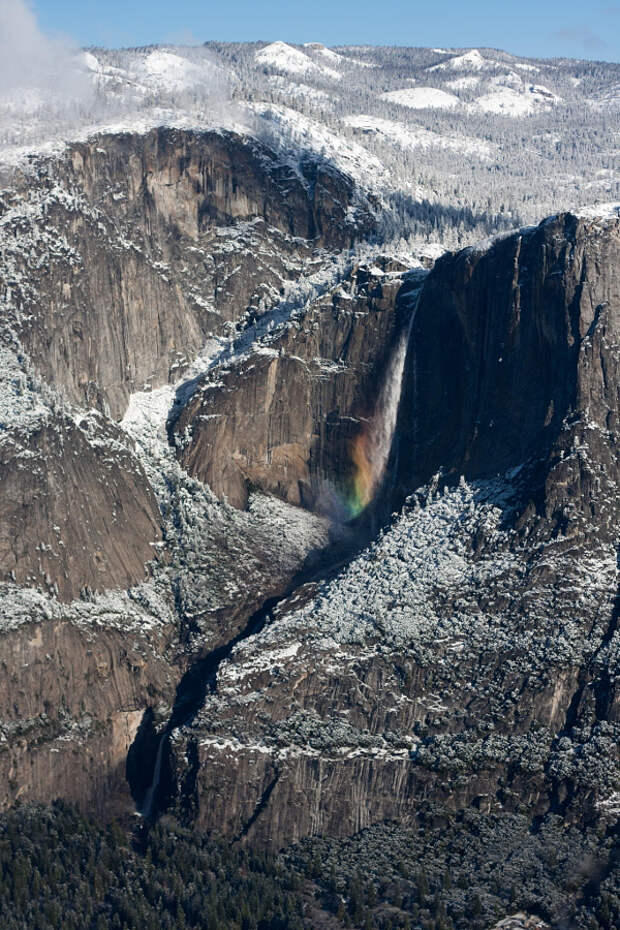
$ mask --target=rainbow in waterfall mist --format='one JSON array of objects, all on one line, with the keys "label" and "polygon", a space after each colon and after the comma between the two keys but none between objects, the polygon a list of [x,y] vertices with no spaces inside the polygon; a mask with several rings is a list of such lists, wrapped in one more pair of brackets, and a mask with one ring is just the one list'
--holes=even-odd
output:
[{"label": "rainbow in waterfall mist", "polygon": [[403,373],[410,326],[401,335],[388,364],[383,381],[372,415],[364,421],[363,430],[352,440],[350,452],[353,470],[349,492],[346,499],[346,508],[350,518],[357,517],[371,502],[382,484],[392,445],[400,399]]}]

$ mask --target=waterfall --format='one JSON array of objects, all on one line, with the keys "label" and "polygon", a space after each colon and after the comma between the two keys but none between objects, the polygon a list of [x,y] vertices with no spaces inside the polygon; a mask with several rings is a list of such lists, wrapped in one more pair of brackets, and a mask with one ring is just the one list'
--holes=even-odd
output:
[{"label": "waterfall", "polygon": [[372,500],[381,486],[392,447],[402,389],[403,374],[410,333],[415,313],[413,311],[406,327],[402,332],[389,360],[373,412],[366,422],[364,429],[354,440],[351,450],[351,456],[354,466],[353,487],[349,502],[349,510],[353,516],[358,515]]},{"label": "waterfall", "polygon": [[148,818],[152,815],[153,809],[153,804],[160,781],[164,747],[166,742],[166,732],[164,732],[160,738],[153,772],[152,781],[145,795],[143,804],[140,812],[141,816]]}]

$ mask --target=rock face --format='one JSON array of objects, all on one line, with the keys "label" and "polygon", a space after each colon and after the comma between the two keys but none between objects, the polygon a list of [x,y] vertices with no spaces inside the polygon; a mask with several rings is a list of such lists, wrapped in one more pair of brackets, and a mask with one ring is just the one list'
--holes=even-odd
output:
[{"label": "rock face", "polygon": [[278,847],[309,834],[347,835],[386,818],[412,824],[419,804],[433,800],[455,810],[474,804],[484,811],[526,812],[530,818],[552,812],[578,824],[607,823],[620,789],[618,662],[618,480],[617,447],[620,317],[618,220],[584,221],[565,214],[482,250],[469,250],[439,261],[423,288],[412,329],[399,416],[398,477],[401,495],[419,487],[379,540],[332,579],[313,586],[282,605],[260,634],[237,645],[218,669],[215,685],[197,716],[171,734],[167,790],[180,813],[233,836]]},{"label": "rock face", "polygon": [[66,416],[44,420],[31,431],[16,429],[4,434],[0,446],[0,578],[31,587],[41,586],[66,601],[76,598],[83,589],[100,590],[128,587],[145,578],[146,564],[156,556],[154,546],[161,538],[161,521],[157,503],[142,467],[130,451],[119,432],[100,418],[84,417],[80,426]]},{"label": "rock face", "polygon": [[244,515],[220,505],[212,493],[179,469],[165,438],[166,403],[142,432],[111,421],[124,415],[129,394],[177,381],[213,336],[233,334],[290,292],[292,282],[314,275],[375,227],[374,205],[330,164],[273,152],[259,141],[230,133],[157,132],[103,136],[69,146],[60,158],[38,158],[0,194],[0,604],[0,655],[7,671],[5,693],[0,696],[0,725],[4,734],[2,804],[64,796],[87,808],[130,802],[124,767],[130,747],[140,746],[145,755],[130,753],[127,771],[137,800],[143,797],[151,775],[156,728],[165,721],[189,662],[235,637],[265,598],[284,592],[306,557],[326,543],[327,529],[319,518],[255,496]]},{"label": "rock face", "polygon": [[301,311],[256,352],[234,364],[213,369],[184,408],[172,428],[182,467],[237,507],[245,507],[251,487],[272,493],[293,504],[330,511],[338,493],[345,497],[352,470],[351,446],[372,412],[372,400],[398,336],[406,324],[411,287],[403,284],[403,267],[384,259],[371,266],[357,267],[345,281]]},{"label": "rock face", "polygon": [[[0,655],[7,671],[0,699],[4,804],[62,793],[81,804],[129,803],[125,773],[138,806],[165,810],[239,840],[277,847],[313,834],[349,835],[384,820],[412,826],[422,804],[534,818],[557,814],[566,822],[604,829],[617,813],[620,779],[617,438],[619,412],[620,222],[563,215],[490,245],[444,257],[424,281],[384,258],[356,267],[338,283],[326,270],[330,257],[373,229],[372,206],[341,173],[316,162],[292,160],[232,134],[158,131],[142,136],[113,136],[73,145],[59,162],[39,161],[20,187],[2,195],[3,317],[0,345],[0,581],[3,612]],[[350,486],[366,479],[361,504],[375,530],[383,513],[368,506],[373,494],[400,510],[365,551],[359,508],[347,510]],[[208,373],[171,388],[212,336],[230,335]],[[332,512],[358,542],[324,569],[330,529],[321,511]],[[285,299],[298,278],[315,297],[292,313]],[[363,475],[380,445],[383,486]],[[120,427],[112,423],[143,388]]]},{"label": "rock face", "polygon": [[0,220],[4,257],[2,276],[17,312],[16,329],[44,379],[64,388],[73,401],[123,416],[129,393],[173,381],[203,348],[209,336],[222,334],[227,326],[279,298],[284,282],[304,276],[304,267],[316,249],[344,249],[373,228],[372,206],[338,170],[307,160],[288,164],[259,142],[230,133],[196,133],[161,129],[142,135],[104,135],[71,147],[61,161],[39,162],[17,190],[5,195]]},{"label": "rock face", "polygon": [[[564,213],[535,228],[503,239],[487,250],[472,249],[441,259],[426,283],[415,319],[399,426],[401,437],[400,480],[404,489],[411,491],[442,469],[447,477],[486,478],[527,463],[538,462],[539,480],[531,489],[535,496],[532,505],[550,531],[566,531],[569,518],[565,510],[571,504],[589,509],[603,493],[609,496],[619,477],[615,445],[618,429],[618,356],[614,349],[620,327],[620,221],[614,219],[602,225]],[[589,481],[573,450],[587,444],[598,476]],[[613,520],[607,528],[612,537],[618,526]],[[593,521],[600,530],[600,517]],[[607,488],[595,487],[601,480]]]},{"label": "rock face", "polygon": [[172,701],[176,676],[171,670],[169,650],[174,628],[142,612],[136,602],[109,602],[105,613],[87,602],[49,617],[36,601],[23,602],[21,617],[17,598],[11,625],[7,630],[6,599],[12,595],[2,590],[5,609],[0,647],[0,660],[4,672],[1,692],[0,763],[4,787],[0,803],[4,809],[16,801],[46,801],[62,795],[86,810],[109,811],[111,802],[131,811],[132,803],[125,776],[127,755],[143,717],[145,706]]}]

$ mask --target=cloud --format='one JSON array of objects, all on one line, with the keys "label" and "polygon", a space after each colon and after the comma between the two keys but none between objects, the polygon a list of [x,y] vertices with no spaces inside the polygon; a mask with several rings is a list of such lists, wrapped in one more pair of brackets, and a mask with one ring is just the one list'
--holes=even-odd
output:
[{"label": "cloud", "polygon": [[608,43],[595,33],[586,25],[580,25],[552,32],[550,38],[563,41],[580,44],[585,50],[600,50],[608,47]]},{"label": "cloud", "polygon": [[25,0],[0,0],[0,93],[17,88],[36,88],[48,90],[75,98],[87,95],[90,89],[84,70],[79,63],[77,49],[66,40],[50,38],[41,32],[34,14]]}]

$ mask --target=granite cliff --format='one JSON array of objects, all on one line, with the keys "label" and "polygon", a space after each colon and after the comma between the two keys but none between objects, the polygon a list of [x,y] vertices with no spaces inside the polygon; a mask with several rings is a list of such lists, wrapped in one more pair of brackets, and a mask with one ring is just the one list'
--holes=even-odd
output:
[{"label": "granite cliff", "polygon": [[620,221],[595,220],[563,215],[495,243],[448,256],[437,263],[420,292],[409,342],[397,431],[398,451],[395,503],[407,499],[379,540],[328,581],[316,581],[279,605],[258,634],[238,644],[219,666],[206,699],[194,718],[171,732],[167,791],[179,809],[206,826],[277,847],[308,834],[348,835],[386,819],[413,824],[418,806],[432,799],[456,810],[474,804],[486,811],[528,812],[533,819],[553,812],[585,825],[612,819],[619,778],[617,666],[618,660],[617,462]]},{"label": "granite cliff", "polygon": [[[70,146],[60,158],[39,160],[2,193],[2,387],[0,457],[0,658],[7,673],[0,697],[2,804],[62,796],[102,811],[137,808],[150,820],[166,810],[191,825],[274,850],[310,839],[421,830],[420,812],[434,806],[456,820],[474,810],[487,823],[519,822],[527,833],[554,817],[579,835],[611,838],[617,827],[620,768],[617,443],[620,408],[620,219],[562,214],[494,241],[443,256],[430,272],[370,248],[378,205],[322,159],[297,158],[232,133],[158,132],[104,136]],[[349,251],[365,239],[364,257]]]},{"label": "granite cliff", "polygon": [[407,323],[418,278],[404,275],[405,267],[383,259],[354,269],[349,277],[298,313],[258,349],[232,365],[218,366],[207,375],[174,422],[172,440],[178,448],[182,467],[240,508],[246,505],[249,487],[259,488],[294,504],[329,512],[339,489],[344,494],[352,471],[351,447],[370,417],[377,385],[381,383],[392,352]]},{"label": "granite cliff", "polygon": [[372,204],[339,170],[310,158],[287,162],[258,140],[225,132],[196,132],[160,129],[144,134],[100,135],[87,142],[72,144],[60,159],[40,159],[4,193],[0,215],[3,235],[3,279],[10,292],[18,335],[42,377],[65,390],[70,400],[122,416],[131,392],[177,380],[211,337],[230,332],[229,326],[270,306],[279,298],[286,282],[296,281],[321,264],[321,249],[338,252],[371,233],[376,223]]},{"label": "granite cliff", "polygon": [[[186,389],[182,379],[200,354],[225,354],[249,334],[301,286],[311,295],[332,281],[335,258],[375,229],[375,204],[327,161],[276,153],[257,140],[232,133],[155,130],[149,133],[103,135],[70,146],[58,157],[41,157],[11,175],[1,196],[0,225],[2,299],[0,395],[0,576],[3,610],[2,636],[9,675],[2,713],[7,784],[3,802],[40,800],[61,794],[87,807],[130,803],[124,763],[135,738],[146,754],[130,754],[129,779],[139,785],[150,776],[157,730],[168,717],[177,685],[193,662],[236,637],[266,598],[285,593],[304,562],[329,541],[325,522],[253,495],[242,515],[218,503],[211,491],[178,467],[166,436],[166,418]],[[388,330],[374,334],[380,356]]]}]

